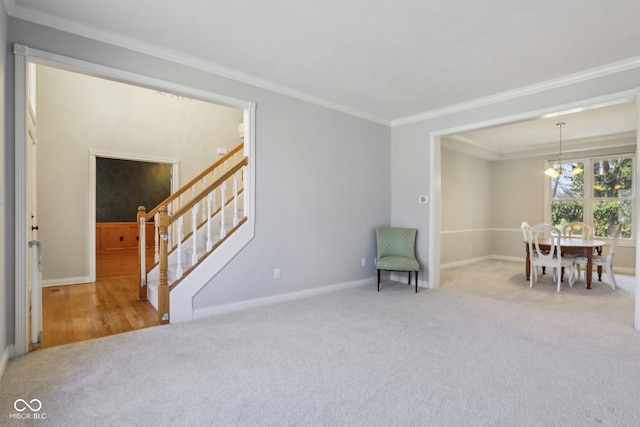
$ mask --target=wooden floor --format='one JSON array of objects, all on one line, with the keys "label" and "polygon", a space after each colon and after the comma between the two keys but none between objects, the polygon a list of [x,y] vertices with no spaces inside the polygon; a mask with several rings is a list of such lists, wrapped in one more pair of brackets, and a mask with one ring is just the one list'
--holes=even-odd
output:
[{"label": "wooden floor", "polygon": [[97,281],[93,283],[50,287],[43,288],[43,324],[42,343],[31,349],[46,348],[130,331],[157,325],[157,313],[154,307],[147,301],[138,300],[137,250],[123,250],[121,251],[99,252],[97,256],[96,271]]}]

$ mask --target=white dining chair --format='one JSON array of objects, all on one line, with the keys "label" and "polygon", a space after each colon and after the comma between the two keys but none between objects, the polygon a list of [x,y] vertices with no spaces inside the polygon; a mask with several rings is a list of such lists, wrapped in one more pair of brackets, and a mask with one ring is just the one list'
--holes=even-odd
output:
[{"label": "white dining chair", "polygon": [[[613,269],[613,258],[615,250],[621,231],[621,224],[614,225],[615,226],[612,238],[612,242],[609,248],[606,256],[598,255],[594,255],[592,258],[592,266],[596,267],[600,266],[605,268],[609,280],[609,284],[614,291],[617,285]],[[588,261],[587,256],[578,256],[573,259],[575,266],[575,274],[578,278],[580,274],[580,266],[585,264],[585,275],[586,273],[586,265]]]},{"label": "white dining chair", "polygon": [[568,238],[581,238],[587,240],[592,240],[593,236],[593,230],[591,226],[583,222],[571,222],[562,227],[562,231],[563,237]]},{"label": "white dining chair", "polygon": [[[533,258],[531,233],[530,229],[531,229],[530,225],[526,222],[522,222],[520,227],[522,232],[523,238],[524,243],[528,244],[529,248],[528,252],[531,260],[531,256]],[[530,263],[531,274],[536,274],[535,280],[537,281],[537,268],[534,269]],[[526,270],[523,274],[526,278]],[[525,258],[526,256],[526,250],[525,252]]]},{"label": "white dining chair", "polygon": [[[534,256],[531,257],[531,262],[532,270],[538,267],[549,267],[553,268],[554,278],[557,282],[557,292],[560,292],[563,266],[568,271],[569,285],[571,288],[575,280],[574,271],[574,263],[572,258],[565,257],[561,255],[561,251],[560,242],[561,234],[560,230],[548,224],[538,224],[530,228],[531,238],[530,251]],[[548,236],[551,242],[548,252],[540,249],[540,240]],[[533,288],[534,278],[534,274],[530,274],[530,287]]]}]

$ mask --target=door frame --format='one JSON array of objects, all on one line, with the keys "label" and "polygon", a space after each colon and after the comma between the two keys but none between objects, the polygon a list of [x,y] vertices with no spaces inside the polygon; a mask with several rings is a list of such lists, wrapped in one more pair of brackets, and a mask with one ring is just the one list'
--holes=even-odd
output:
[{"label": "door frame", "polygon": [[252,230],[255,225],[255,190],[256,186],[255,129],[256,103],[227,96],[127,71],[40,50],[16,43],[13,45],[15,81],[14,85],[15,163],[15,214],[14,223],[16,232],[14,237],[15,277],[14,285],[15,295],[15,334],[11,357],[27,354],[29,350],[28,292],[27,285],[28,257],[28,237],[26,232],[28,221],[27,205],[28,201],[27,163],[28,159],[27,140],[27,63],[34,63],[104,78],[159,91],[183,95],[187,97],[243,110],[244,114],[244,136],[245,144],[244,153],[250,160],[246,171],[247,175],[245,183],[245,199],[248,205],[248,223]]},{"label": "door frame", "polygon": [[96,195],[97,191],[96,164],[96,158],[103,158],[127,160],[151,163],[166,164],[171,164],[171,194],[173,194],[180,188],[179,179],[179,161],[176,159],[171,159],[151,156],[135,155],[95,150],[91,149],[89,152],[89,241],[89,282],[96,282]]},{"label": "door frame", "polygon": [[[640,153],[640,88],[633,89],[578,101],[527,112],[434,131],[429,133],[429,162],[430,168],[429,193],[430,197],[429,244],[429,269],[428,273],[429,287],[436,290],[440,285],[441,235],[441,139],[447,135],[534,119],[584,108],[627,100],[635,100],[638,118],[636,128],[636,150]],[[636,232],[635,246],[636,250],[636,263],[635,307],[634,328],[640,332],[640,232]],[[640,162],[636,162],[635,179],[634,187],[635,195],[636,214],[640,214]]]}]

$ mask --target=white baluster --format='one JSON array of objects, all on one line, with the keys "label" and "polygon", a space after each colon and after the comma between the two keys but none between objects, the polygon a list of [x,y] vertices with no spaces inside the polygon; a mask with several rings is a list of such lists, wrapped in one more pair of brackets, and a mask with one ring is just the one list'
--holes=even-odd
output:
[{"label": "white baluster", "polygon": [[[202,200],[202,217],[201,221],[204,223],[206,220],[206,216],[207,212],[206,207],[206,201],[204,197]],[[206,187],[206,177],[203,177],[202,180],[202,191],[203,193]]]},{"label": "white baluster", "polygon": [[192,250],[191,265],[195,265],[198,261],[197,246],[198,237],[197,222],[197,216],[199,205],[195,204],[192,208]]},{"label": "white baluster", "polygon": [[183,225],[183,216],[180,216],[177,221],[177,228],[178,226],[177,235],[177,269],[176,273],[178,279],[182,277],[183,273],[182,260],[182,249],[183,229],[182,231]]},{"label": "white baluster", "polygon": [[207,199],[207,222],[206,220],[207,228],[207,236],[206,249],[207,253],[211,251],[213,246],[212,235],[212,226],[211,222],[212,222],[211,214],[212,206],[213,192],[208,194]]},{"label": "white baluster", "polygon": [[[212,207],[212,211],[215,211],[216,209],[217,204],[216,203],[216,189],[214,189],[213,192],[213,198]],[[213,181],[215,182],[216,177],[216,173],[214,169],[213,174]]]},{"label": "white baluster", "polygon": [[222,239],[226,236],[225,219],[225,211],[226,195],[225,197],[226,189],[226,182],[227,181],[223,182],[220,188],[221,188],[221,198],[220,221],[220,239]]},{"label": "white baluster", "polygon": [[155,263],[159,263],[159,227],[158,221],[159,215],[157,212],[154,216],[154,230],[155,228],[154,235],[154,261]]},{"label": "white baluster", "polygon": [[233,218],[233,225],[234,227],[238,225],[239,221],[238,212],[238,172],[235,172],[233,178],[233,189],[234,193],[233,210],[234,213]]}]

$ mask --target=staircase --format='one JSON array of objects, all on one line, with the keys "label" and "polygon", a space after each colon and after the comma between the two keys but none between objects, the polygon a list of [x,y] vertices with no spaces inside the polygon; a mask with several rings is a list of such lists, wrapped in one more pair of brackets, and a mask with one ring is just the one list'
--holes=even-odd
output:
[{"label": "staircase", "polygon": [[[241,144],[147,213],[144,206],[138,207],[138,221],[140,229],[139,248],[140,282],[140,299],[148,299],[158,311],[158,322],[162,324],[193,320],[193,296],[252,238],[252,230],[244,226],[248,219],[245,213],[249,198],[245,188],[248,160],[243,150],[245,144]],[[146,241],[146,223],[154,219],[154,257],[152,266],[148,268]]]}]

